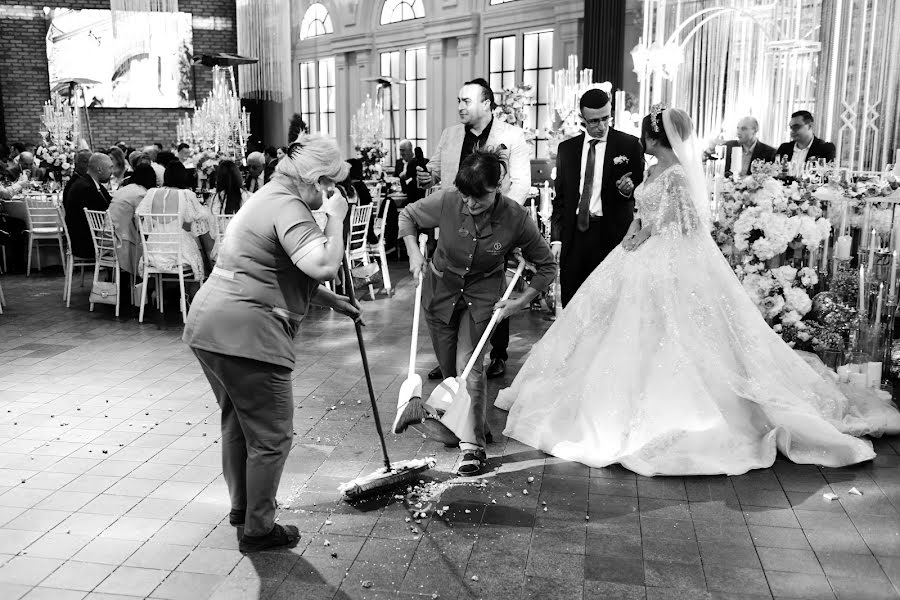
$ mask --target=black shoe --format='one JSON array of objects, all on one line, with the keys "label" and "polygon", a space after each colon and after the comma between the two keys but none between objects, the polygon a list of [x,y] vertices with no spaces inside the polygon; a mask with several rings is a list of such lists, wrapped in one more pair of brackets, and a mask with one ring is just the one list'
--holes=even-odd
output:
[{"label": "black shoe", "polygon": [[229,514],[229,523],[234,527],[241,526],[245,524],[245,519],[246,509],[232,509]]},{"label": "black shoe", "polygon": [[272,548],[285,547],[292,547],[296,545],[301,537],[296,527],[290,526],[284,527],[276,523],[269,534],[261,536],[253,536],[243,535],[239,543],[239,550],[243,553],[249,553],[256,552]]},{"label": "black shoe", "polygon": [[428,380],[439,380],[443,379],[442,371],[439,365],[432,370],[428,373]]},{"label": "black shoe", "polygon": [[506,363],[505,359],[493,358],[486,372],[487,378],[491,379],[503,376],[506,370]]}]

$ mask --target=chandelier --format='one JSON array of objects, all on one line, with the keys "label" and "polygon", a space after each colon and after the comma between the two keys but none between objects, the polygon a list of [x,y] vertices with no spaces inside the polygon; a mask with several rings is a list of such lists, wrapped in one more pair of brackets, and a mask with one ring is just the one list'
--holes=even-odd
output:
[{"label": "chandelier", "polygon": [[72,142],[77,139],[77,120],[73,109],[68,106],[64,106],[58,95],[53,102],[48,100],[44,105],[41,120],[44,128],[39,132],[46,144],[61,144],[68,140]]},{"label": "chandelier", "polygon": [[664,45],[656,42],[648,46],[642,40],[630,51],[634,64],[634,71],[637,75],[638,81],[641,82],[654,73],[659,73],[662,77],[670,80],[675,78],[679,67],[683,61],[683,57],[681,49],[677,43],[670,41]]},{"label": "chandelier", "polygon": [[384,114],[380,102],[373,101],[368,93],[366,99],[351,118],[351,135],[355,148],[367,148],[382,147],[384,131]]},{"label": "chandelier", "polygon": [[213,71],[213,88],[209,95],[194,112],[193,117],[186,115],[177,122],[177,135],[179,142],[187,143],[202,152],[209,151],[239,160],[245,157],[247,140],[249,136],[249,114],[241,105],[235,89],[232,67],[214,66]]}]

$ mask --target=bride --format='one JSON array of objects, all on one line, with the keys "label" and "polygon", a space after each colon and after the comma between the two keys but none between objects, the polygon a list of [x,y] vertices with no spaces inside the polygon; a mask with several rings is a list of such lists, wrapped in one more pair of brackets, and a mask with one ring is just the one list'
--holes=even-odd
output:
[{"label": "bride", "polygon": [[812,367],[768,327],[710,236],[707,194],[689,116],[682,109],[655,109],[643,120],[642,137],[646,152],[658,160],[636,192],[637,215],[623,241],[589,277],[542,340],[538,342],[510,388],[501,391],[495,405],[510,412],[504,434],[561,458],[600,468],[616,462],[641,475],[675,475],[736,474],[773,465],[777,450],[795,462],[837,467],[869,460],[876,456],[870,442],[853,436],[900,431],[900,413],[874,393],[858,393],[850,400],[825,373]]}]

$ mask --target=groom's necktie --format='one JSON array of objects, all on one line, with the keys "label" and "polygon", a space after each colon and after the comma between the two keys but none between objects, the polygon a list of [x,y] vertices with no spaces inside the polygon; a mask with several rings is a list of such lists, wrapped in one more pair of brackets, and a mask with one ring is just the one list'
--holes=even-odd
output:
[{"label": "groom's necktie", "polygon": [[593,179],[595,170],[596,148],[599,139],[593,139],[588,142],[590,144],[585,166],[584,177],[584,183],[578,207],[577,222],[577,226],[578,230],[583,232],[588,230],[590,219],[590,203],[593,192]]}]

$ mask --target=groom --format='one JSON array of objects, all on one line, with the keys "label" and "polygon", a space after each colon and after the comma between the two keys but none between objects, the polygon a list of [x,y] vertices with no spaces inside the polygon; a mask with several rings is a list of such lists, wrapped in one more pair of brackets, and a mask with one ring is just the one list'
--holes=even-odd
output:
[{"label": "groom", "polygon": [[561,283],[561,300],[564,307],[592,272],[623,239],[632,220],[634,207],[633,191],[643,179],[644,166],[643,149],[637,138],[610,128],[611,104],[607,93],[599,89],[589,89],[580,98],[580,107],[585,133],[560,143],[558,149],[551,229],[552,250],[559,263]]}]

